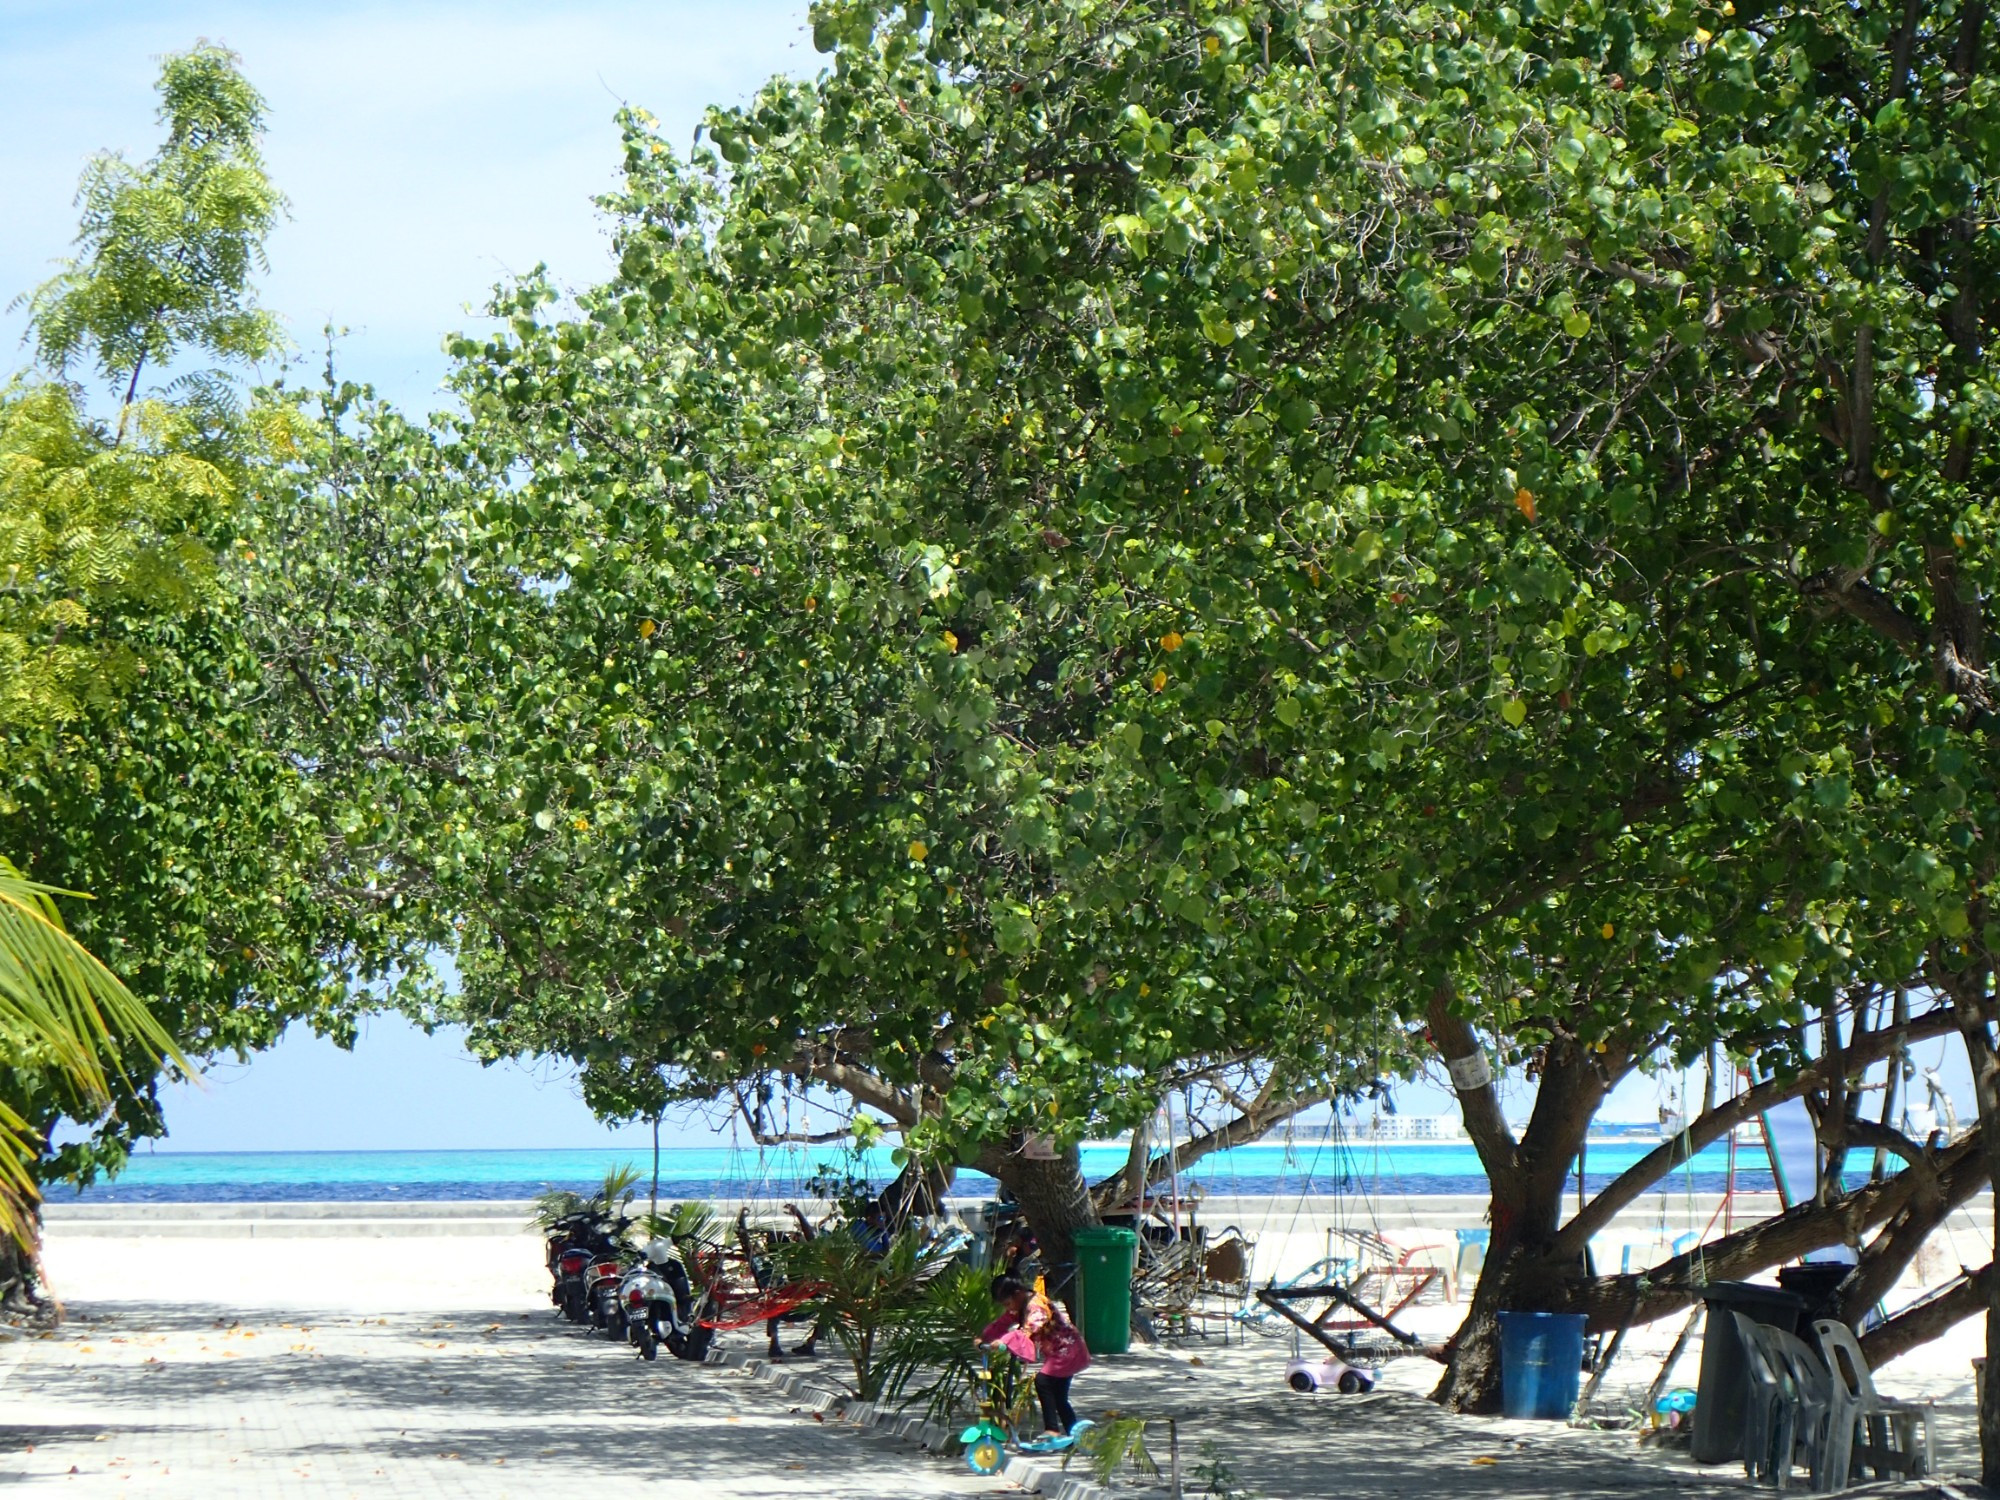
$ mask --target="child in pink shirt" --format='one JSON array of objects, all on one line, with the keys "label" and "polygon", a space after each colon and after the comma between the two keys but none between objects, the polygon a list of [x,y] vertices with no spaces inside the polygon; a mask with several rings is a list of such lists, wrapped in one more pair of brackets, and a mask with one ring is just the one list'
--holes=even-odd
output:
[{"label": "child in pink shirt", "polygon": [[1003,1311],[981,1334],[982,1344],[1005,1346],[1027,1361],[1031,1357],[1041,1365],[1035,1376],[1035,1387],[1048,1436],[1068,1436],[1078,1420],[1068,1397],[1072,1379],[1092,1363],[1084,1340],[1061,1306],[1036,1293],[1015,1277],[1001,1275],[992,1283],[992,1295]]}]

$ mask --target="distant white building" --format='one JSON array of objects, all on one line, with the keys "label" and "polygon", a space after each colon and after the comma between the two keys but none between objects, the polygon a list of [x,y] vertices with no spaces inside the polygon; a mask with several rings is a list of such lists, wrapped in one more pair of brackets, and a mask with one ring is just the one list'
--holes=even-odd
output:
[{"label": "distant white building", "polygon": [[1467,1139],[1461,1118],[1455,1115],[1381,1115],[1354,1122],[1353,1134],[1358,1139],[1389,1141],[1405,1141],[1458,1142]]},{"label": "distant white building", "polygon": [[[1292,1125],[1288,1137],[1295,1141],[1341,1140],[1375,1143],[1461,1143],[1467,1139],[1461,1119],[1455,1115],[1416,1115],[1382,1114],[1363,1118],[1349,1117],[1334,1121]],[[1284,1138],[1287,1131],[1273,1132],[1272,1139]]]}]

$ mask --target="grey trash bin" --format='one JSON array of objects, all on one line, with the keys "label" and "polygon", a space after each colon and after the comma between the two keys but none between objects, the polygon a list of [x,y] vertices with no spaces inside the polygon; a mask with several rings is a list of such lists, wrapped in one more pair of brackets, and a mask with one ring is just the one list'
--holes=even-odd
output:
[{"label": "grey trash bin", "polygon": [[1740,1311],[1753,1321],[1797,1334],[1807,1307],[1806,1299],[1789,1290],[1746,1282],[1717,1282],[1698,1293],[1707,1307],[1703,1328],[1703,1344],[1691,1438],[1691,1455],[1697,1463],[1716,1464],[1740,1458],[1747,1407],[1748,1385],[1747,1361],[1734,1321],[1727,1314]]},{"label": "grey trash bin", "polygon": [[1805,1314],[1808,1319],[1830,1317],[1835,1294],[1853,1268],[1853,1264],[1836,1261],[1815,1261],[1778,1268],[1777,1277],[1780,1287],[1803,1298],[1807,1304]]}]

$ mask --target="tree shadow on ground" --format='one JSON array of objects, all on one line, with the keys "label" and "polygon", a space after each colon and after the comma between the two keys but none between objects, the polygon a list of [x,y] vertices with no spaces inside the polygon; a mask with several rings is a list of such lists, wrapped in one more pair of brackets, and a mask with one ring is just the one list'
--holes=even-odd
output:
[{"label": "tree shadow on ground", "polygon": [[[724,1487],[762,1476],[829,1498],[960,1489],[953,1464],[876,1433],[823,1421],[742,1373],[671,1360],[641,1361],[634,1352],[540,1312],[524,1317],[516,1310],[361,1318],[351,1313],[289,1311],[267,1318],[208,1307],[146,1308],[130,1304],[80,1320],[71,1332],[96,1352],[35,1362],[26,1381],[35,1404],[62,1417],[43,1426],[17,1422],[3,1429],[13,1446],[92,1442],[102,1433],[222,1433],[265,1464],[416,1464],[490,1465],[524,1492],[541,1483],[679,1481]],[[260,1433],[258,1414],[278,1410],[339,1414],[303,1438]],[[917,1482],[898,1490],[891,1473],[909,1475]],[[80,1408],[103,1423],[69,1419]],[[244,1411],[254,1414],[250,1428],[235,1426]],[[169,1412],[183,1423],[170,1429],[160,1419]]]}]

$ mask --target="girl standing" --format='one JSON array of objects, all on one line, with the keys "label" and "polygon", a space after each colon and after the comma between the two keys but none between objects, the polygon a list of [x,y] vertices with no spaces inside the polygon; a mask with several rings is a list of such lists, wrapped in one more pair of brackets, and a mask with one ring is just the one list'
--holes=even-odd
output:
[{"label": "girl standing", "polygon": [[1048,1298],[1039,1284],[1033,1290],[1014,1276],[1000,1276],[992,1284],[992,1294],[1002,1313],[981,1333],[982,1344],[1004,1346],[1026,1361],[1040,1363],[1034,1383],[1048,1437],[1068,1437],[1078,1420],[1068,1397],[1073,1379],[1092,1363],[1084,1340],[1064,1310]]}]

